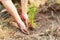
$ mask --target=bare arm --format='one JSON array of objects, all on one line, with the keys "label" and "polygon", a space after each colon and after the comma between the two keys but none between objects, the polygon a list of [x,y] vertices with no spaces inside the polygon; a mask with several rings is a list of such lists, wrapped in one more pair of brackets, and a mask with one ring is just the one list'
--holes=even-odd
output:
[{"label": "bare arm", "polygon": [[[10,14],[14,17],[17,22],[22,21],[21,20],[15,7],[12,2],[13,1],[7,0],[3,0],[1,1],[2,3]],[[17,20],[18,18],[18,21]]]},{"label": "bare arm", "polygon": [[[14,18],[16,20],[22,31],[24,32],[24,30],[26,31],[26,28],[25,25],[18,14],[17,10],[16,9],[13,3],[12,2],[11,0],[1,0],[2,3],[5,7],[7,10]],[[23,29],[25,29],[23,30]]]},{"label": "bare arm", "polygon": [[21,2],[22,14],[21,15],[23,19],[25,22],[26,26],[28,26],[28,20],[27,9],[28,0],[21,0]]}]

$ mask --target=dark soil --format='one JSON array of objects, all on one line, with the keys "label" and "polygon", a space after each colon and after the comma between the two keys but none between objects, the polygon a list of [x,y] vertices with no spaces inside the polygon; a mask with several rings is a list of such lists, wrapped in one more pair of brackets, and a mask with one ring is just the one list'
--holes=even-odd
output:
[{"label": "dark soil", "polygon": [[[20,30],[14,27],[9,24],[9,21],[11,17],[7,12],[0,13],[0,40],[60,40],[60,5],[55,3],[47,5],[43,5],[43,6],[38,8],[36,12],[35,16],[34,20],[35,18],[36,27],[32,32],[30,29],[30,35],[23,34]],[[4,15],[3,16],[3,14],[4,14]],[[6,16],[7,15],[9,16]]]}]

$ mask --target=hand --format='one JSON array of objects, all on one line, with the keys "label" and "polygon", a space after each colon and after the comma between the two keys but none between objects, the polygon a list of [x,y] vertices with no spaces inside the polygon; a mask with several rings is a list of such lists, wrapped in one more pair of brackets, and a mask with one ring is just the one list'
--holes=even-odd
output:
[{"label": "hand", "polygon": [[26,14],[21,13],[21,15],[20,15],[22,19],[27,27],[27,28],[31,29],[35,29],[31,26],[33,25],[29,22],[28,15]]},{"label": "hand", "polygon": [[19,27],[16,21],[12,20],[12,22],[10,19],[9,23],[13,26],[21,30],[23,33],[28,34],[29,34],[29,30],[28,32],[27,27],[19,25],[21,26]]},{"label": "hand", "polygon": [[26,14],[21,13],[21,15],[20,15],[22,20],[23,20],[26,26],[28,27],[29,26],[28,23],[29,22],[28,15]]}]

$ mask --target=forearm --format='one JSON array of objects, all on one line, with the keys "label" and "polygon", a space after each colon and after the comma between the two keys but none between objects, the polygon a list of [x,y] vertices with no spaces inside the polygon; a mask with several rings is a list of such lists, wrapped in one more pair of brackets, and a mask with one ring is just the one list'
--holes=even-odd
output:
[{"label": "forearm", "polygon": [[11,0],[3,0],[1,1],[2,3],[10,14],[12,15],[19,24],[23,22],[22,21],[20,18],[20,16],[19,16],[17,11]]},{"label": "forearm", "polygon": [[21,4],[22,10],[23,13],[27,13],[27,8],[28,0],[21,0]]},{"label": "forearm", "polygon": [[21,4],[22,12],[23,18],[27,21],[28,20],[27,9],[28,0],[21,0]]}]

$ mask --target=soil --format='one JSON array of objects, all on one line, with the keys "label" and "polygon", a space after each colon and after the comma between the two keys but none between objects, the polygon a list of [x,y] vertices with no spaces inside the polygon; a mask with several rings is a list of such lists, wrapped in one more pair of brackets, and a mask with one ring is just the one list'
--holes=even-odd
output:
[{"label": "soil", "polygon": [[[35,20],[36,26],[37,27],[33,30],[28,30],[31,32],[29,33],[31,34],[27,35],[23,33],[18,29],[14,27],[9,24],[9,19],[10,21],[11,17],[7,12],[0,13],[0,40],[60,40],[60,4],[52,3],[54,4],[44,5],[41,7],[41,6],[37,9],[34,20]],[[6,15],[7,15],[7,16],[6,17]]]}]

